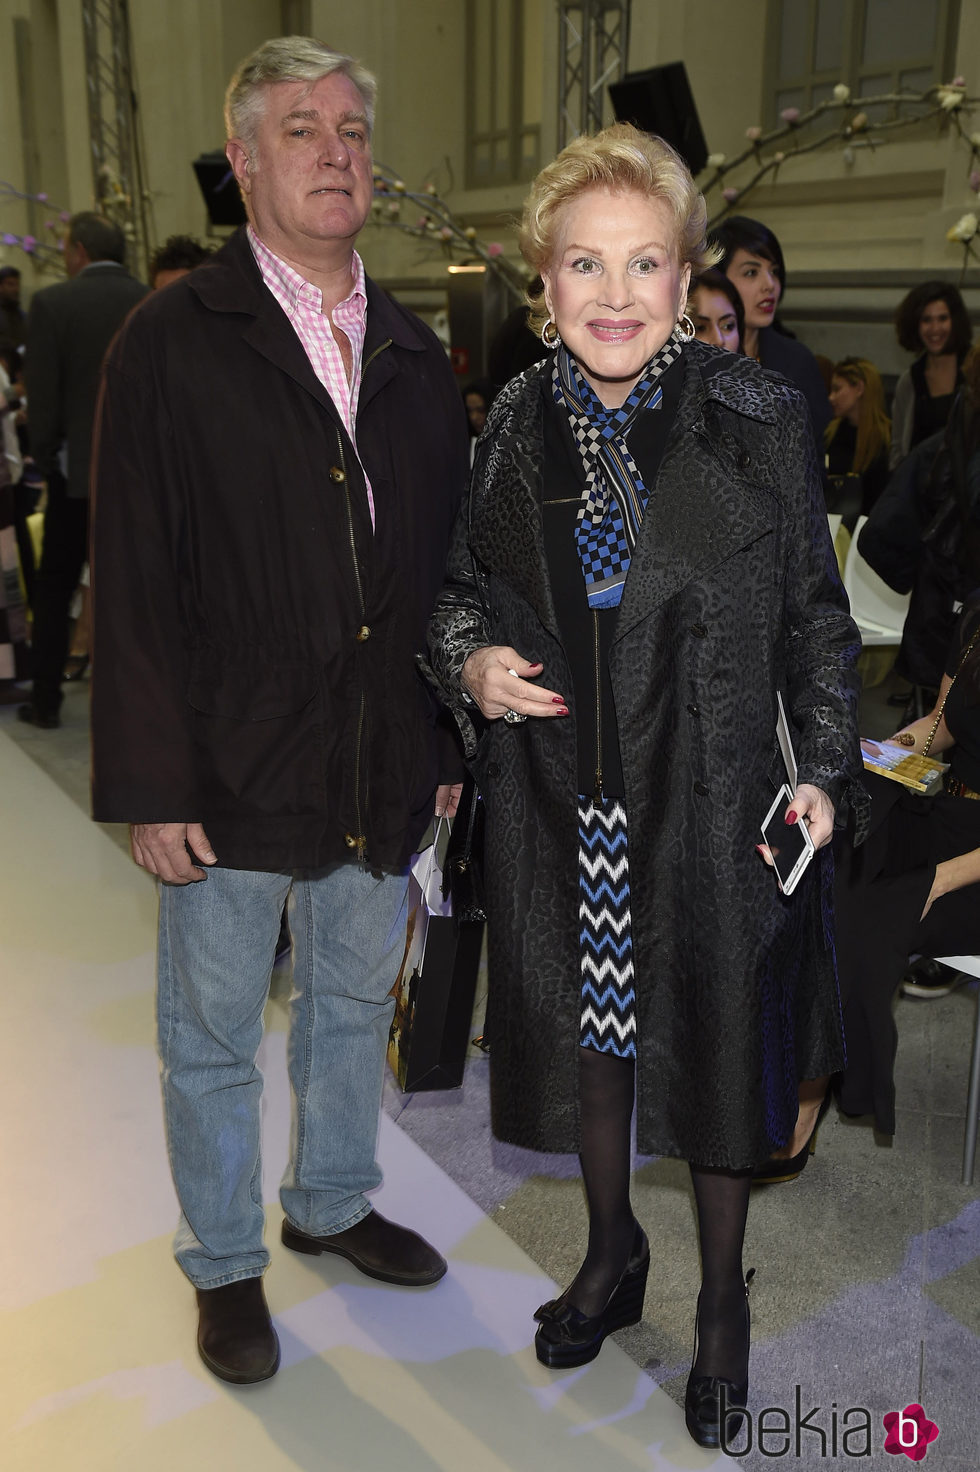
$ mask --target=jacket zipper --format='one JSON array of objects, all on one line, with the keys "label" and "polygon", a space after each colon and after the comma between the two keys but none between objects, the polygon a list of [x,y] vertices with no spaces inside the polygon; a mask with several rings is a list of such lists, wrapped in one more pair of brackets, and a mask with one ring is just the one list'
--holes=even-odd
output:
[{"label": "jacket zipper", "polygon": [[363,377],[368,367],[380,353],[392,345],[392,339],[389,338],[380,344],[373,351],[368,359],[362,364],[361,371],[361,378],[363,383]]},{"label": "jacket zipper", "polygon": [[602,784],[601,750],[602,734],[601,705],[600,644],[598,613],[593,609],[595,672],[596,724],[595,789],[592,802],[597,805],[603,801]]},{"label": "jacket zipper", "polygon": [[[355,814],[357,831],[353,837],[353,847],[356,851],[359,863],[363,866],[366,850],[366,837],[364,833],[361,803],[361,751],[365,713],[365,697],[362,689],[360,695],[355,751]],[[366,611],[363,588],[357,554],[349,485],[345,468],[344,486],[350,547],[362,625],[364,623]],[[342,438],[338,430],[337,441],[341,464],[347,467]]]}]

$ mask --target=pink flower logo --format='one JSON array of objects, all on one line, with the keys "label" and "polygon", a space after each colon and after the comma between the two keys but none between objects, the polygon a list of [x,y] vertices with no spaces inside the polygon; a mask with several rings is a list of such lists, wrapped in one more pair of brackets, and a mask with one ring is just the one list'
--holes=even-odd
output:
[{"label": "pink flower logo", "polygon": [[912,1461],[921,1461],[926,1455],[928,1447],[939,1435],[939,1427],[927,1418],[921,1405],[913,1403],[906,1406],[904,1411],[888,1412],[882,1420],[887,1434],[884,1449],[891,1454],[905,1453]]}]

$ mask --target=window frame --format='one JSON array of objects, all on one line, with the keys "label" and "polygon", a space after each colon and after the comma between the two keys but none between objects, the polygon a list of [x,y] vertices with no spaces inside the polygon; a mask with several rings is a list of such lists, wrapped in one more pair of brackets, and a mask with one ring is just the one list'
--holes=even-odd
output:
[{"label": "window frame", "polygon": [[[846,10],[842,67],[833,71],[813,67],[820,0],[792,0],[794,12],[807,11],[806,70],[793,77],[782,77],[779,72],[783,0],[768,0],[764,73],[764,126],[769,129],[780,125],[781,105],[788,106],[782,95],[791,91],[802,91],[801,114],[814,107],[813,94],[815,88],[831,88],[841,82],[847,84],[854,99],[864,94],[866,79],[890,73],[887,86],[875,88],[874,96],[883,91],[898,91],[900,75],[931,65],[934,72],[934,84],[951,80],[954,72],[960,16],[960,0],[939,0],[938,40],[931,59],[914,55],[888,64],[880,62],[861,62],[866,14],[866,0],[844,0]],[[899,104],[892,104],[886,113],[873,121],[882,121],[898,116]]]},{"label": "window frame", "polygon": [[[541,124],[524,122],[524,76],[525,0],[467,0],[464,43],[465,61],[465,188],[471,190],[529,183],[540,167]],[[491,85],[489,127],[479,128],[476,113],[477,95],[476,78],[478,65],[488,68],[490,77],[496,81],[501,65],[498,16],[505,5],[509,11],[507,56],[504,61],[508,68],[505,115],[502,119],[497,116],[498,93]],[[492,160],[500,143],[505,145],[506,170],[480,174],[477,165],[477,154],[481,147],[488,146]],[[477,12],[489,19],[490,55],[478,58]],[[530,156],[525,159],[525,141],[528,137],[534,141]]]}]

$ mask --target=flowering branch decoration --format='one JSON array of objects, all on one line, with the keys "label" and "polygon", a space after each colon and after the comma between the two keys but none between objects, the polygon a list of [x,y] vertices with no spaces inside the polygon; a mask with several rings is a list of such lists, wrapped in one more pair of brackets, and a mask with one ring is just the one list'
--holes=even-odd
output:
[{"label": "flowering branch decoration", "polygon": [[[20,234],[9,231],[0,231],[0,243],[5,246],[19,248],[34,261],[36,269],[42,272],[64,274],[63,260],[66,226],[71,218],[70,211],[54,209],[46,192],[27,193],[4,181],[0,181],[0,204],[5,200],[17,200],[29,204],[39,204],[54,212],[44,223],[45,238],[40,238],[30,233]],[[113,170],[104,164],[98,174],[99,197],[97,207],[100,212],[119,226],[130,244],[135,240],[135,230],[132,221],[130,196],[126,194]]]},{"label": "flowering branch decoration", "polygon": [[[71,217],[67,211],[57,211],[55,217],[45,220],[44,230],[50,233],[51,239],[37,237],[29,233],[21,234],[9,231],[0,231],[0,244],[9,247],[18,248],[31,258],[40,269],[63,271],[64,226]],[[40,204],[52,209],[48,195],[43,192],[35,194],[25,193],[6,181],[0,181],[0,203],[11,200]]]},{"label": "flowering branch decoration", "polygon": [[498,242],[485,243],[479,239],[476,229],[463,223],[438,194],[434,183],[427,184],[422,191],[410,190],[401,178],[386,166],[374,162],[374,197],[370,222],[377,226],[396,229],[442,251],[450,261],[460,255],[471,260],[476,257],[503,282],[512,296],[523,302],[526,284],[525,276],[503,255],[504,247]]},{"label": "flowering branch decoration", "polygon": [[[709,219],[709,229],[746,198],[764,179],[774,182],[784,162],[837,145],[847,166],[853,166],[859,147],[874,150],[886,140],[882,136],[933,118],[941,129],[952,126],[970,149],[970,189],[980,194],[980,133],[967,134],[963,121],[980,102],[980,98],[968,95],[964,78],[958,76],[949,83],[935,85],[921,92],[903,90],[852,99],[849,86],[839,82],[831,96],[805,112],[790,106],[781,111],[779,124],[767,132],[755,125],[746,129],[747,146],[731,159],[720,153],[710,154],[705,165],[713,173],[702,189],[707,197],[712,189],[718,190],[724,205]],[[969,210],[947,233],[947,240],[964,245],[964,273],[971,258],[980,260],[973,243],[980,230],[977,213]],[[825,115],[837,112],[841,116],[838,125],[804,143],[799,140],[799,132]],[[872,124],[869,119],[871,109],[887,105],[909,110],[896,117]],[[747,179],[737,185],[729,176],[749,163],[755,167]]]}]

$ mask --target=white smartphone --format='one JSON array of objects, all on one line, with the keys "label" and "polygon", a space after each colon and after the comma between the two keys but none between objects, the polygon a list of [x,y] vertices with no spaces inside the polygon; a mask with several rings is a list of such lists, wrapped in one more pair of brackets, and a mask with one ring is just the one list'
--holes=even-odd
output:
[{"label": "white smartphone", "polygon": [[793,824],[786,824],[784,817],[787,805],[792,801],[795,791],[785,784],[778,793],[762,825],[762,837],[772,857],[776,875],[785,896],[792,893],[813,856],[815,849],[805,818]]}]

